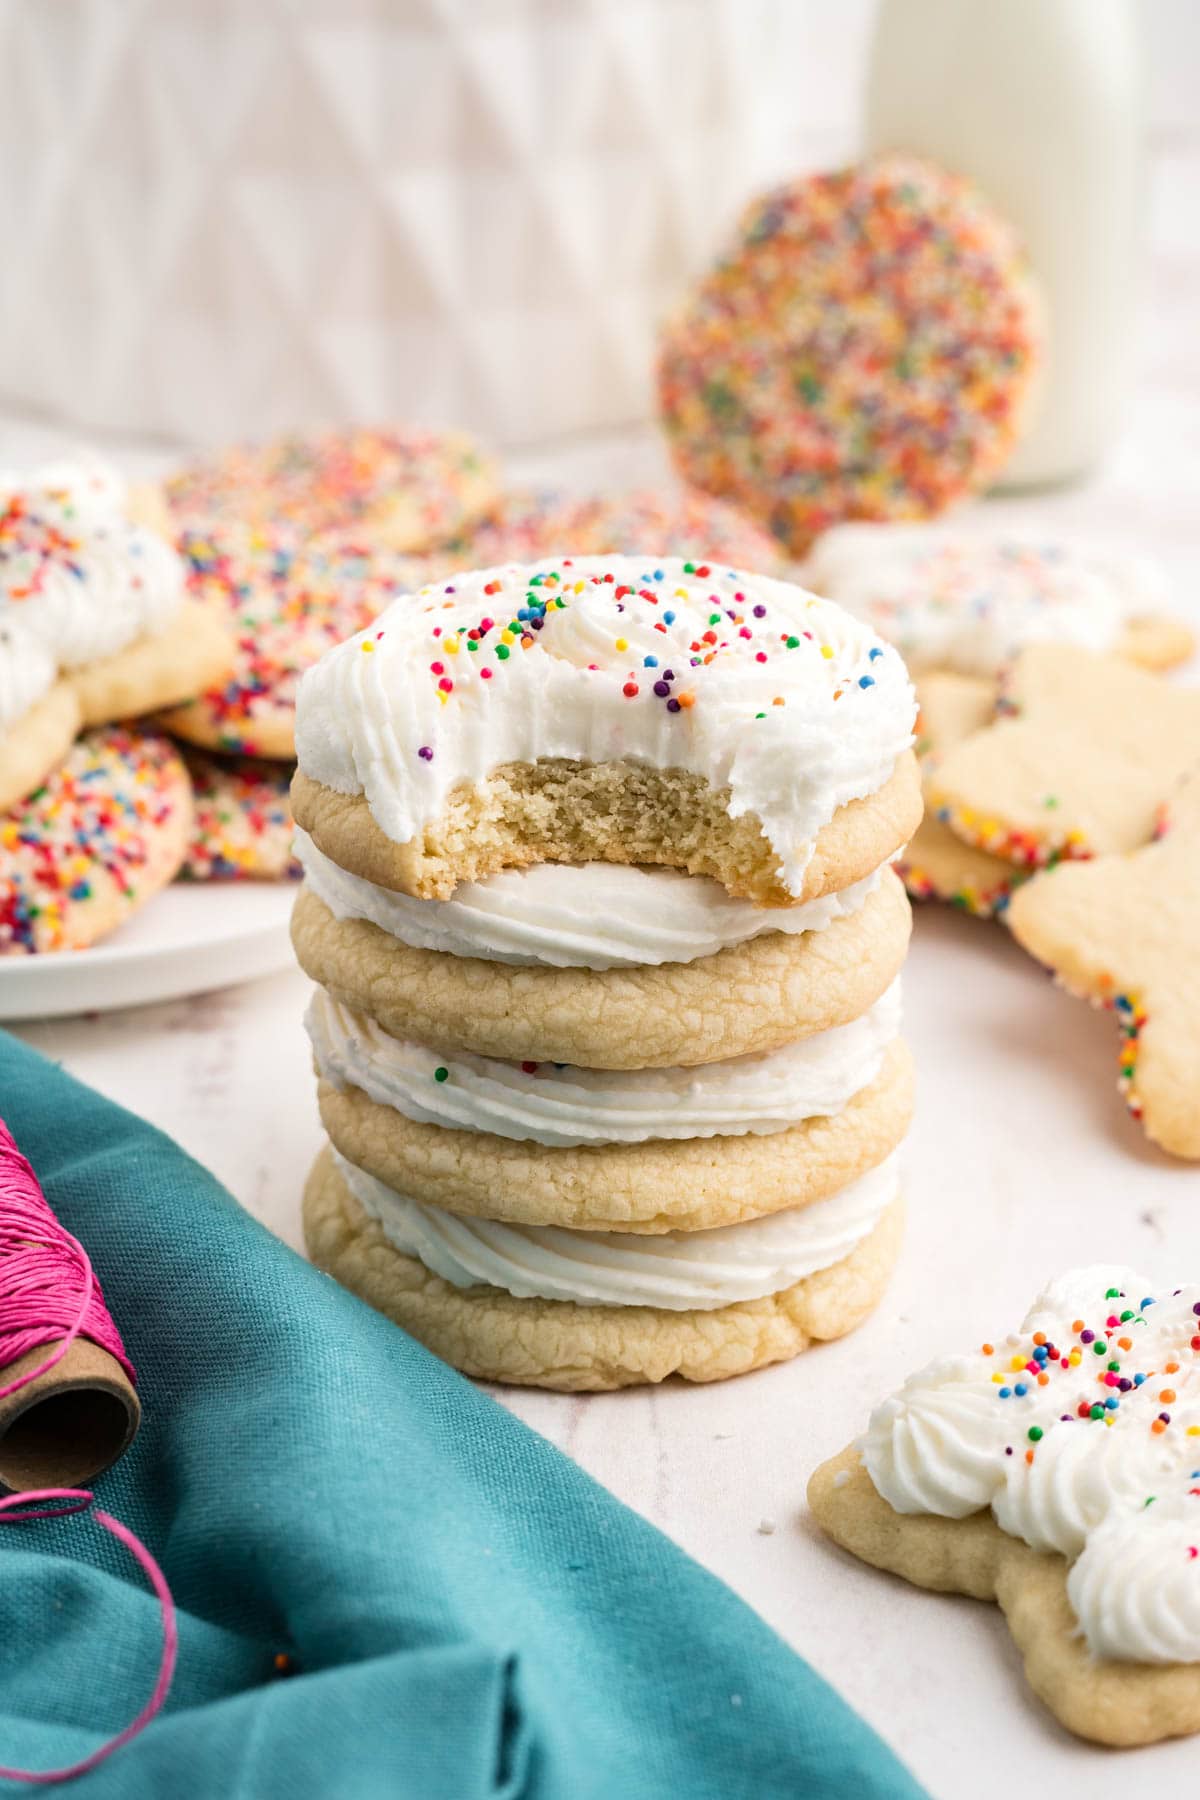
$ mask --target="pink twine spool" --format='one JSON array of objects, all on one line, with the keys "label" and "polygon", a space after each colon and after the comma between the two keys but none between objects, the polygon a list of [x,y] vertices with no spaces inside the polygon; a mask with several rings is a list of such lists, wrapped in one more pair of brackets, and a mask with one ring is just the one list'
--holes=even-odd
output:
[{"label": "pink twine spool", "polygon": [[[0,1371],[42,1345],[56,1346],[42,1362],[0,1388],[0,1400],[39,1379],[59,1363],[79,1336],[88,1338],[116,1358],[133,1382],[136,1376],[106,1305],[85,1248],[56,1220],[27,1159],[21,1154],[6,1124],[0,1118]],[[149,1700],[131,1723],[77,1764],[51,1771],[28,1771],[0,1766],[0,1777],[40,1785],[68,1780],[90,1771],[144,1729],[162,1707],[171,1683],[177,1654],[177,1630],[174,1605],[166,1580],[151,1553],[127,1527],[98,1508],[92,1518],[121,1542],[144,1571],[160,1603],[163,1623],[163,1648],[157,1680]],[[93,1502],[90,1490],[48,1487],[0,1499],[0,1524],[25,1522],[85,1511]],[[68,1505],[30,1506],[30,1502],[67,1501]]]}]

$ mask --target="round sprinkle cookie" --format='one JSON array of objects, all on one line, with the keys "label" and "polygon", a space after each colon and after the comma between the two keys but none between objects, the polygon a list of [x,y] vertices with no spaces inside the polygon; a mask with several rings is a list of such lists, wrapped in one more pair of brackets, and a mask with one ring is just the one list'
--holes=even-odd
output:
[{"label": "round sprinkle cookie", "polygon": [[685,480],[744,506],[798,555],[825,528],[842,519],[921,518],[937,514],[993,479],[1014,447],[1041,358],[1041,307],[1008,224],[963,180],[910,155],[890,154],[842,171],[812,175],[757,199],[743,215],[734,246],[680,305],[664,332],[659,363],[660,405],[669,442]]},{"label": "round sprinkle cookie", "polygon": [[260,445],[238,445],[183,469],[166,485],[167,500],[179,524],[205,529],[234,521],[274,529],[285,526],[300,536],[312,536],[327,530],[362,529],[399,551],[419,551],[452,541],[470,531],[495,506],[499,490],[497,470],[490,457],[466,434],[360,428],[285,436]]},{"label": "round sprinkle cookie", "polygon": [[194,826],[178,878],[191,881],[280,880],[299,878],[302,871],[292,852],[294,830],[289,798],[291,771],[287,765],[248,758],[224,758],[191,748],[183,752],[193,790]]},{"label": "round sprinkle cookie", "polygon": [[191,789],[184,765],[169,741],[116,726],[86,734],[40,789],[0,816],[0,956],[85,948],[111,932],[173,878],[183,858],[192,823]]},{"label": "round sprinkle cookie", "polygon": [[225,613],[232,625],[237,646],[233,674],[188,703],[161,714],[161,724],[173,734],[198,745],[231,754],[292,761],[296,697],[301,677],[326,651],[369,624],[394,597],[411,559],[340,536],[307,542],[292,527],[230,523],[184,530],[180,539],[191,594]]}]

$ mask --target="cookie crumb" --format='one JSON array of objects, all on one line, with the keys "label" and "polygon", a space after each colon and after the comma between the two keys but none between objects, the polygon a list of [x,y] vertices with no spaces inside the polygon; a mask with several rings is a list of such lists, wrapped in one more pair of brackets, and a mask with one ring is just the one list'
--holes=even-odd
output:
[{"label": "cookie crumb", "polygon": [[759,1523],[757,1530],[758,1534],[766,1536],[774,1534],[776,1527],[776,1523],[772,1518],[764,1517]]}]

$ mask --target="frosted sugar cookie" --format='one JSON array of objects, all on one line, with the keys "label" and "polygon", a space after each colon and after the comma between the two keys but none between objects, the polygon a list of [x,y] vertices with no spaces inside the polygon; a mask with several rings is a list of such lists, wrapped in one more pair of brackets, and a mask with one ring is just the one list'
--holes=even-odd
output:
[{"label": "frosted sugar cookie", "polygon": [[1192,632],[1171,616],[1165,574],[1147,558],[1033,531],[994,531],[981,525],[943,526],[862,523],[838,526],[819,539],[803,568],[806,584],[844,605],[899,649],[912,673],[950,669],[965,675],[994,679],[1017,652],[1032,643],[1063,642],[1096,651],[1112,651],[1151,668],[1165,668],[1187,659],[1195,645]]},{"label": "frosted sugar cookie", "polygon": [[608,556],[475,571],[404,597],[310,672],[298,697],[294,814],[327,858],[378,885],[427,899],[446,899],[458,883],[542,861],[662,864],[717,878],[732,895],[784,907],[846,887],[873,871],[911,835],[921,810],[916,769],[908,749],[916,706],[898,655],[838,608],[782,581],[690,561]]},{"label": "frosted sugar cookie", "polygon": [[[631,913],[623,935],[620,916],[590,924],[586,908],[573,920],[561,893],[532,880],[524,893],[513,884],[494,897],[497,913],[519,899],[529,917],[547,919],[546,962],[519,929],[505,935],[471,888],[462,903],[410,902],[408,910],[386,904],[398,897],[333,878],[299,840],[307,878],[294,907],[291,936],[304,972],[348,1007],[369,1014],[386,1032],[443,1050],[520,1061],[561,1061],[592,1068],[643,1069],[693,1065],[768,1050],[850,1021],[874,1003],[897,976],[907,951],[911,911],[899,880],[888,869],[845,892],[767,915],[775,928],[754,936],[750,908],[720,907],[714,882],[703,927],[685,923],[678,937],[647,922],[653,913]],[[603,864],[572,871],[571,894],[591,883],[600,894],[618,892]],[[639,871],[623,891],[663,897],[662,871]],[[428,947],[442,935],[462,948]],[[651,951],[643,964],[631,963],[643,944]]]},{"label": "frosted sugar cookie", "polygon": [[1025,866],[1134,849],[1152,838],[1158,811],[1179,779],[1200,759],[1200,691],[1172,685],[1112,656],[1049,643],[1028,648],[1017,657],[1003,683],[1000,717],[951,747],[930,767],[926,784],[929,812],[967,842]]},{"label": "frosted sugar cookie", "polygon": [[180,525],[205,533],[234,522],[308,538],[327,530],[360,529],[398,551],[420,551],[447,543],[470,531],[497,504],[498,474],[490,456],[467,433],[354,427],[341,430],[291,434],[260,445],[237,445],[184,468],[165,485],[168,502]]},{"label": "frosted sugar cookie", "polygon": [[513,1063],[432,1049],[388,1036],[375,1022],[318,990],[307,1019],[318,1074],[322,1120],[336,1148],[355,1164],[414,1200],[459,1214],[524,1224],[642,1232],[701,1230],[808,1204],[854,1181],[896,1149],[912,1116],[911,1060],[899,1037],[899,994],[895,987],[857,1020],[769,1053],[684,1069],[608,1072],[545,1062]]},{"label": "frosted sugar cookie", "polygon": [[460,1218],[407,1200],[326,1149],[311,1172],[304,1199],[305,1240],[314,1262],[463,1371],[478,1378],[573,1391],[612,1389],[679,1375],[690,1381],[721,1380],[800,1353],[817,1340],[840,1336],[858,1324],[880,1299],[896,1255],[901,1224],[897,1170],[890,1160],[835,1196],[797,1210],[708,1232],[671,1232],[653,1237],[507,1226]]},{"label": "frosted sugar cookie", "polygon": [[17,625],[53,659],[55,668],[73,687],[83,724],[96,725],[174,703],[200,690],[232,666],[232,642],[218,618],[186,598],[182,565],[168,541],[133,518],[131,508],[147,509],[146,495],[134,501],[121,478],[105,465],[82,456],[77,462],[48,465],[27,474],[0,473],[0,624]]},{"label": "frosted sugar cookie", "polygon": [[294,831],[289,799],[290,769],[285,765],[246,758],[224,758],[189,748],[183,754],[193,791],[194,825],[178,878],[193,881],[277,880],[298,878],[301,870],[292,850]]},{"label": "frosted sugar cookie", "polygon": [[172,879],[183,858],[192,823],[191,790],[183,763],[167,740],[119,727],[86,733],[41,787],[0,816],[0,954],[20,954],[85,948],[108,934]]},{"label": "frosted sugar cookie", "polygon": [[1200,1158],[1200,765],[1171,798],[1160,821],[1158,840],[1128,855],[1103,856],[1091,862],[1064,864],[1037,876],[1013,901],[1009,919],[1018,942],[1053,970],[1065,988],[1113,1011],[1120,1027],[1119,1086],[1134,1117],[1141,1120],[1149,1137],[1177,1157]]},{"label": "frosted sugar cookie", "polygon": [[0,617],[0,810],[11,806],[36,787],[66,755],[81,724],[79,702],[69,683],[58,680],[55,655],[18,620]]},{"label": "frosted sugar cookie", "polygon": [[365,548],[359,539],[308,541],[291,525],[249,524],[232,519],[209,526],[184,529],[179,537],[191,594],[223,616],[234,635],[236,648],[233,670],[189,703],[163,713],[160,723],[174,734],[190,742],[230,754],[294,761],[295,698],[303,675],[327,650],[370,623],[396,595],[399,576],[411,567],[413,560],[376,545]]},{"label": "frosted sugar cookie", "polygon": [[[966,843],[928,810],[912,839],[894,863],[912,899],[940,899],[978,918],[1001,916],[1013,889],[1027,873],[1013,864]],[[989,722],[995,710],[996,690],[992,681],[941,671],[925,675],[917,681],[918,705],[917,747],[926,786],[940,754]]]},{"label": "frosted sugar cookie", "polygon": [[927,518],[986,485],[1001,469],[1016,441],[1041,357],[1040,304],[1010,228],[965,181],[910,155],[888,154],[848,169],[805,177],[752,201],[726,254],[683,300],[663,333],[658,374],[660,403],[669,445],[685,480],[743,506],[797,554],[840,519]]},{"label": "frosted sugar cookie", "polygon": [[862,1559],[926,1588],[995,1601],[1002,1608],[1035,1691],[1069,1730],[1104,1744],[1133,1745],[1200,1730],[1200,1286],[1164,1287],[1128,1269],[1101,1265],[1071,1272],[1042,1290],[1018,1331],[932,1362],[873,1410],[865,1436],[814,1474],[807,1493],[814,1515],[834,1539]]}]

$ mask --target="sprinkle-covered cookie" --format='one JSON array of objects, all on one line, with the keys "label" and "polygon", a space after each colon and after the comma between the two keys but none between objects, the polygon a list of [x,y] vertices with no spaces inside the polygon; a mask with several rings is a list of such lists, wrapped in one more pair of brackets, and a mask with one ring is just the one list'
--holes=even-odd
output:
[{"label": "sprinkle-covered cookie", "polygon": [[819,539],[803,569],[808,586],[838,601],[897,646],[913,673],[944,669],[985,678],[996,677],[1013,656],[1033,642],[1063,642],[1098,651],[1112,651],[1155,669],[1186,660],[1195,644],[1191,631],[1169,615],[1169,594],[1164,571],[1147,558],[1031,531],[994,531],[983,527],[860,523],[837,526]]},{"label": "sprinkle-covered cookie", "polygon": [[302,871],[292,852],[294,830],[289,798],[291,771],[287,765],[248,758],[221,757],[188,748],[183,753],[193,790],[194,826],[178,879],[194,881],[277,880],[298,878]]},{"label": "sprinkle-covered cookie", "polygon": [[1113,1011],[1120,1029],[1119,1086],[1132,1113],[1153,1140],[1177,1156],[1200,1160],[1200,767],[1172,796],[1160,819],[1158,840],[1127,856],[1103,856],[1088,863],[1064,864],[1038,876],[1012,900],[1008,919],[1019,942],[1052,970],[1065,988]]},{"label": "sprinkle-covered cookie", "polygon": [[174,876],[183,858],[192,820],[191,789],[183,763],[168,740],[119,727],[91,732],[78,740],[62,765],[29,797],[0,816],[0,955],[85,948],[111,932]]},{"label": "sprinkle-covered cookie", "polygon": [[304,539],[328,530],[362,529],[399,551],[420,551],[448,543],[470,531],[495,505],[499,492],[497,470],[489,455],[466,433],[356,428],[335,431],[291,434],[260,445],[238,445],[183,469],[165,485],[168,502],[180,525],[202,533],[235,522]]},{"label": "sprinkle-covered cookie", "polygon": [[1040,305],[1009,226],[967,182],[915,157],[892,153],[842,171],[812,175],[760,197],[747,208],[730,251],[684,300],[664,331],[659,367],[659,397],[670,446],[687,481],[742,505],[799,555],[822,530],[843,519],[927,518],[989,484],[1016,442],[1041,355]]},{"label": "sprinkle-covered cookie", "polygon": [[997,719],[948,749],[928,771],[927,804],[933,816],[970,844],[1023,866],[1040,866],[1060,859],[1132,850],[1152,839],[1158,813],[1178,780],[1200,759],[1200,690],[1177,687],[1112,656],[1050,644],[1030,647],[1018,656],[1003,681]]},{"label": "sprinkle-covered cookie", "polygon": [[293,760],[296,696],[302,676],[325,652],[365,626],[396,596],[398,579],[412,560],[359,539],[331,534],[309,542],[290,527],[230,522],[208,528],[184,529],[180,539],[191,595],[224,613],[234,632],[237,657],[231,674],[190,702],[162,714],[161,723],[181,739],[230,754]]},{"label": "sprinkle-covered cookie", "polygon": [[854,1555],[923,1587],[997,1601],[1006,1616],[1033,1688],[1068,1729],[1100,1743],[1131,1746],[1200,1730],[1200,1286],[1164,1287],[1129,1269],[1103,1266],[1074,1270],[1041,1292],[1020,1328],[935,1360],[874,1409],[862,1440],[817,1470],[809,1486],[809,1502],[821,1526]]},{"label": "sprinkle-covered cookie", "polygon": [[[915,709],[912,690],[898,655],[840,609],[788,583],[694,560],[612,556],[499,567],[457,576],[401,598],[369,628],[335,650],[307,677],[299,697],[294,807],[298,821],[332,860],[375,883],[426,898],[445,898],[458,882],[541,861],[655,862],[713,876],[733,894],[785,906],[849,884],[872,871],[912,833],[918,804],[908,752]],[[827,827],[839,838],[818,849],[817,837]]]}]

